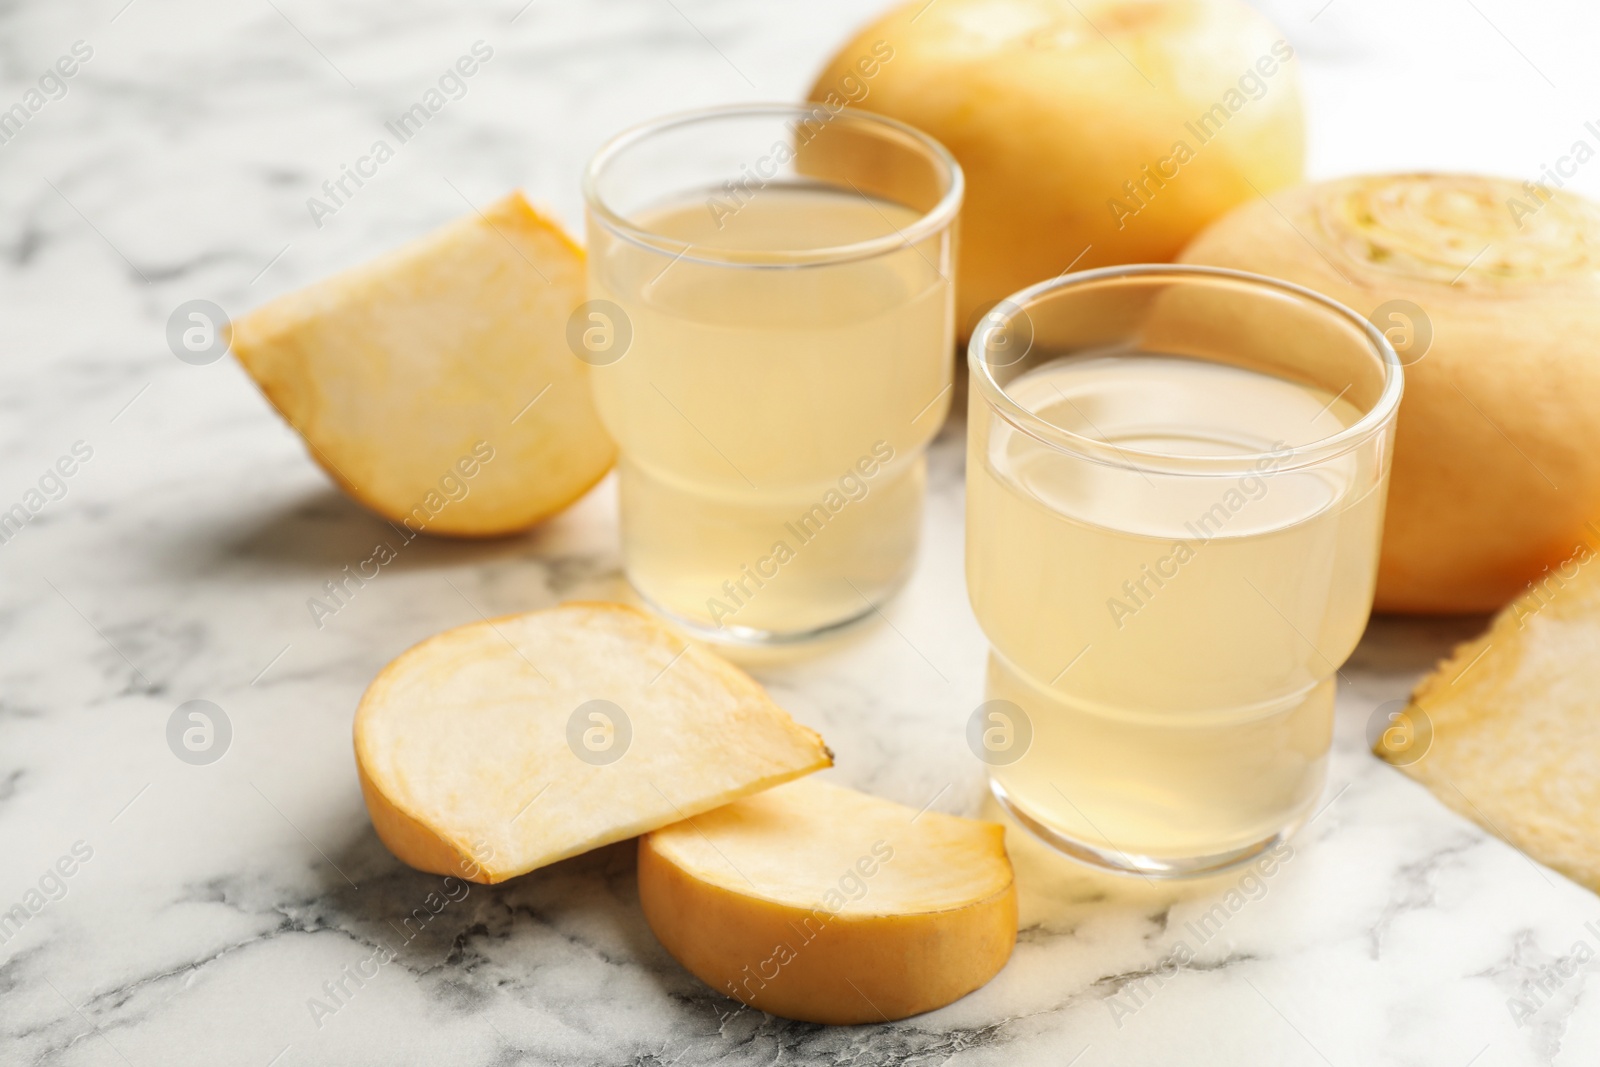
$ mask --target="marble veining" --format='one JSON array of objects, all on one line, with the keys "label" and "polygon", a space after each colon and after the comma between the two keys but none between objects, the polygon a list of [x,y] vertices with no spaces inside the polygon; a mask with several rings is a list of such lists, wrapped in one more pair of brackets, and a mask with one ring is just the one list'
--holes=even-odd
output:
[{"label": "marble veining", "polygon": [[[311,3],[302,0],[0,3],[0,106],[9,106],[78,40],[94,55],[0,152],[0,507],[22,498],[46,467],[81,441],[94,455],[0,552],[0,914],[20,904],[29,918],[0,941],[0,1063],[65,1065],[538,1064],[1422,1064],[1452,1067],[1595,1062],[1600,901],[1466,822],[1365,752],[1365,722],[1482,620],[1376,620],[1342,676],[1331,782],[1321,811],[1275,866],[1177,886],[1111,878],[1069,864],[1013,831],[1023,927],[1012,962],[993,983],[946,1009],[891,1025],[828,1028],[768,1018],[701,986],[657,946],[638,910],[631,847],[616,845],[498,887],[471,886],[402,868],[373,837],[356,786],[348,729],[358,696],[382,664],[425,635],[490,614],[621,595],[611,483],[536,532],[497,543],[415,543],[333,616],[314,620],[305,603],[340,568],[366,557],[388,528],[334,491],[235,364],[184,365],[165,348],[166,317],[183,301],[205,297],[235,313],[404,240],[519,185],[578,231],[580,167],[612,131],[660,113],[725,101],[792,98],[865,12],[844,0],[788,5],[712,0]],[[1589,56],[1598,16],[1573,4],[1263,0],[1304,59],[1313,172],[1456,166],[1531,177],[1566,147],[1600,81]],[[749,667],[798,718],[822,731],[839,754],[836,778],[917,807],[994,815],[962,732],[981,691],[983,644],[962,589],[962,433],[958,417],[932,448],[924,547],[915,579],[881,621],[804,654],[751,659]],[[467,89],[333,213],[314,217],[308,203],[455,59],[481,40],[494,53]],[[205,767],[180,763],[164,742],[167,717],[192,698],[222,706],[234,729],[226,756]]]}]

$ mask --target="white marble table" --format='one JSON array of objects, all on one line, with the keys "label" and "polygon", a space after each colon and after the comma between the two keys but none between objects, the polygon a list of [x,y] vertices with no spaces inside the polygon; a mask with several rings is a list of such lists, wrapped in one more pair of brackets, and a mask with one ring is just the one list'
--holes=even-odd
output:
[{"label": "white marble table", "polygon": [[[1550,966],[1600,947],[1600,901],[1460,819],[1363,750],[1363,723],[1477,622],[1377,622],[1345,673],[1329,804],[1270,877],[1165,887],[1089,874],[1012,835],[1024,904],[1015,958],[992,984],[948,1009],[893,1025],[828,1030],[741,1011],[691,978],[655,944],[637,909],[631,849],[623,845],[442,905],[426,924],[399,925],[440,883],[399,866],[374,839],[357,790],[349,741],[350,714],[365,684],[391,656],[428,634],[478,617],[620,591],[610,484],[532,536],[487,544],[417,543],[319,631],[304,604],[341,566],[365,558],[387,529],[334,491],[233,362],[190,367],[167,351],[164,323],[182,301],[208,298],[235,312],[403,240],[520,184],[576,227],[580,164],[611,131],[656,113],[722,101],[792,97],[862,13],[845,0],[792,4],[699,0],[312,3],[307,0],[103,0],[0,8],[0,107],[13,103],[80,40],[92,54],[0,153],[0,510],[20,500],[75,443],[92,454],[0,553],[0,908],[39,906],[0,946],[0,1063],[131,1065],[828,1063],[1497,1065],[1596,1062],[1600,1040],[1592,961],[1563,978]],[[1374,168],[1462,167],[1534,177],[1595,120],[1597,14],[1553,3],[1278,0],[1272,6],[1305,60],[1316,175]],[[979,697],[983,646],[961,588],[962,427],[953,424],[936,445],[925,549],[916,580],[881,623],[806,658],[753,664],[779,700],[833,743],[841,780],[914,805],[974,813],[983,791],[962,727]],[[448,109],[317,227],[305,202],[477,40],[494,54]],[[233,727],[225,757],[202,767],[176,760],[164,734],[174,708],[194,698],[219,704]],[[359,984],[349,978],[383,945],[396,957]],[[346,987],[331,1015],[308,1007],[332,982]],[[1574,184],[1600,189],[1600,161]],[[1182,940],[1194,959],[1163,970]]]}]

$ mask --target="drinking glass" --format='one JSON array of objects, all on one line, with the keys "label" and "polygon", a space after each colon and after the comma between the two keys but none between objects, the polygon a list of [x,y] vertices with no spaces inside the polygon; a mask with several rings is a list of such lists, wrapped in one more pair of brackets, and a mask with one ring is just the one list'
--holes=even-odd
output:
[{"label": "drinking glass", "polygon": [[811,637],[861,618],[893,594],[908,576],[916,554],[925,481],[925,449],[948,413],[954,361],[952,280],[963,179],[954,157],[929,137],[898,122],[861,112],[816,106],[761,105],[724,108],[663,119],[622,134],[599,151],[586,173],[590,300],[576,315],[568,337],[589,363],[600,416],[620,446],[619,483],[623,555],[629,579],[648,604],[703,638],[765,644]]},{"label": "drinking glass", "polygon": [[1305,288],[1243,272],[1188,266],[1126,266],[1064,276],[1021,291],[984,316],[971,340],[966,567],[970,600],[990,644],[985,701],[971,722],[997,800],[1035,834],[1069,855],[1110,869],[1173,876],[1213,871],[1247,861],[1281,841],[1309,816],[1322,791],[1331,739],[1336,672],[1355,647],[1370,614],[1402,371],[1383,334],[1352,311]]}]

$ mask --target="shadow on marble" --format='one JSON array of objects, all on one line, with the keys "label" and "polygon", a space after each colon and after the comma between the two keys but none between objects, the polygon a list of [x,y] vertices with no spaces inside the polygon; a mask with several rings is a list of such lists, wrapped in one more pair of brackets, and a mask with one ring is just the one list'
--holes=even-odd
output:
[{"label": "shadow on marble", "polygon": [[[356,570],[365,560],[387,572],[473,567],[511,560],[537,560],[554,568],[576,557],[570,552],[574,539],[593,543],[593,552],[582,555],[596,570],[616,570],[614,544],[575,537],[561,514],[530,531],[496,538],[472,539],[417,535],[406,541],[406,530],[372,513],[330,486],[250,514],[212,522],[199,517],[166,542],[154,538],[149,549],[158,569],[182,576],[257,567],[266,568],[285,576],[336,577],[346,566]],[[394,555],[387,563],[373,559],[380,545],[388,545]]]},{"label": "shadow on marble", "polygon": [[698,986],[707,999],[721,999],[688,975],[656,942],[639,907],[636,878],[636,841],[630,838],[492,886],[413,870],[393,858],[364,819],[360,832],[330,854],[332,866],[318,866],[320,883],[306,905],[318,912],[319,925],[338,930],[388,956],[429,994],[453,1011],[482,1011],[503,995],[530,1008],[547,1004],[547,992],[541,988],[551,972],[581,962],[641,968],[656,979],[662,994],[681,998],[687,987]]},{"label": "shadow on marble", "polygon": [[[732,645],[701,643],[722,657],[748,671],[757,672],[804,665],[865,644],[877,634],[889,628],[883,616],[874,611],[824,635],[789,644],[757,645]],[[679,636],[693,638],[692,634],[674,627]],[[630,602],[645,607],[635,595]]]},{"label": "shadow on marble", "polygon": [[1237,888],[1248,873],[1263,866],[1259,859],[1239,868],[1207,876],[1179,879],[1156,879],[1134,874],[1120,874],[1101,870],[1063,856],[1031,834],[999,806],[991,796],[986,796],[979,816],[1000,823],[1006,827],[1006,847],[1013,864],[1019,895],[1019,926],[1021,931],[1038,930],[1052,934],[1069,932],[1091,913],[1100,920],[1113,913],[1141,917],[1164,927],[1166,912],[1181,902],[1218,900]]},{"label": "shadow on marble", "polygon": [[1459,644],[1474,639],[1488,628],[1490,617],[1485,615],[1433,616],[1374,615],[1345,669],[1383,674],[1414,672],[1420,675],[1430,670]]}]

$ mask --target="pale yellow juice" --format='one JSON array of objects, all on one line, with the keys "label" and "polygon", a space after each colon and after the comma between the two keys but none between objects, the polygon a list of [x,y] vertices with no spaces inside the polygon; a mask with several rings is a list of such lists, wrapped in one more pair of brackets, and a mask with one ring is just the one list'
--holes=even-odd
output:
[{"label": "pale yellow juice", "polygon": [[1362,634],[1373,593],[1385,486],[1369,449],[1297,470],[1290,450],[1340,432],[1360,418],[1356,407],[1321,390],[1249,370],[1178,357],[1111,352],[1049,361],[1006,385],[1007,395],[1056,426],[1129,449],[1183,456],[1267,454],[1242,473],[1202,476],[1135,470],[1062,454],[974,406],[968,473],[968,584],[973,607],[992,645],[988,694],[1023,708],[1034,732],[1025,756],[990,771],[1008,802],[1043,828],[1123,860],[1217,856],[1258,843],[1303,818],[1319,798],[1331,735],[1335,674]]},{"label": "pale yellow juice", "polygon": [[677,259],[600,231],[590,251],[590,297],[616,302],[628,315],[634,337],[623,358],[593,370],[599,414],[619,444],[623,549],[630,580],[649,602],[694,626],[726,633],[802,634],[863,615],[903,582],[916,552],[925,474],[924,449],[947,415],[953,364],[951,270],[936,239],[853,261],[799,265],[786,261],[785,252],[830,248],[895,234],[919,217],[909,208],[830,187],[774,184],[761,190],[732,215],[709,211],[705,196],[687,197],[640,218],[642,228],[692,245]]}]

